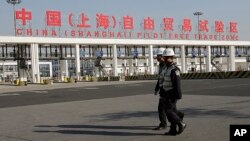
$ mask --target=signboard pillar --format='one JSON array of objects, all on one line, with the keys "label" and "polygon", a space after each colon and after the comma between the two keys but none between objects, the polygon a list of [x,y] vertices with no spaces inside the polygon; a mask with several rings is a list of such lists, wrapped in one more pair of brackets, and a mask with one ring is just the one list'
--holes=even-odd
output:
[{"label": "signboard pillar", "polygon": [[60,60],[60,66],[61,74],[60,72],[61,76],[61,80],[64,81],[65,81],[65,77],[66,79],[69,75],[68,68],[68,61],[66,60]]},{"label": "signboard pillar", "polygon": [[113,48],[113,74],[114,76],[118,76],[117,67],[117,46],[115,45],[114,44],[112,50]]},{"label": "signboard pillar", "polygon": [[[133,74],[133,59],[129,57],[129,76],[132,76]],[[130,46],[128,49],[129,50],[129,54],[131,57],[132,53]]]},{"label": "signboard pillar", "polygon": [[127,72],[127,61],[128,60],[124,59],[124,70],[123,75],[125,75],[123,76],[128,75]]},{"label": "signboard pillar", "polygon": [[211,46],[209,45],[207,46],[206,47],[206,70],[207,72],[211,72],[212,68],[211,61]]},{"label": "signboard pillar", "polygon": [[39,63],[39,59],[38,48],[38,44],[31,44],[31,60],[32,74],[31,73],[32,77],[32,83],[40,83],[40,78]]},{"label": "signboard pillar", "polygon": [[229,50],[230,53],[229,58],[229,64],[230,68],[229,66],[229,71],[235,71],[235,46],[230,46],[229,48],[230,52]]},{"label": "signboard pillar", "polygon": [[135,71],[137,76],[139,74],[138,70],[139,72],[138,67],[139,69],[138,64],[138,59],[135,59]]},{"label": "signboard pillar", "polygon": [[102,76],[101,71],[101,69],[100,71],[102,64],[103,66],[102,61],[102,56],[101,58],[100,53],[97,48],[97,47],[92,46],[92,51],[94,52],[95,64],[94,71],[95,69],[94,73],[95,71],[95,77],[101,77]]},{"label": "signboard pillar", "polygon": [[154,73],[154,64],[153,51],[153,45],[150,45],[149,48],[149,71],[152,76]]},{"label": "signboard pillar", "polygon": [[186,60],[185,53],[185,47],[183,44],[181,47],[181,71],[182,73],[186,73],[186,63],[185,58]]},{"label": "signboard pillar", "polygon": [[75,49],[75,62],[76,66],[75,64],[76,68],[75,67],[76,70],[76,77],[79,82],[81,74],[80,65],[80,55],[79,44],[76,44]]}]

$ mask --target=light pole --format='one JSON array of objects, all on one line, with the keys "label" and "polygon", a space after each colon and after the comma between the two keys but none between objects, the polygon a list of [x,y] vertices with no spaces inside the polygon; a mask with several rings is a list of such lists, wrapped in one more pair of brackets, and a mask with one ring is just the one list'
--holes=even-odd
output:
[{"label": "light pole", "polygon": [[[198,20],[197,19],[198,28],[197,33],[198,31],[198,40],[200,40],[200,26],[199,21],[200,23],[199,16],[203,15],[203,13],[201,12],[194,12],[196,13],[192,13],[196,16],[197,16]],[[201,48],[199,49],[200,53],[200,57],[199,55],[200,59],[200,72],[202,72],[201,59]]]},{"label": "light pole", "polygon": [[15,10],[16,12],[15,7],[16,4],[20,4],[21,2],[21,0],[7,0],[7,3],[14,5],[13,6],[14,20],[14,32],[16,37],[16,13]]}]

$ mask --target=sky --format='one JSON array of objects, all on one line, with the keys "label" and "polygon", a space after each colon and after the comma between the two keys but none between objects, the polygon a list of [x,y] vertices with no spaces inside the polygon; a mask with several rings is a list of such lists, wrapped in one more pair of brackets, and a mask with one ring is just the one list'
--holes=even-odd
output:
[{"label": "sky", "polygon": [[[87,14],[90,19],[89,23],[92,27],[96,25],[95,17],[96,19],[96,14],[101,13],[107,14],[111,16],[115,16],[118,21],[124,16],[128,15],[134,17],[136,28],[140,28],[140,23],[147,17],[152,17],[155,21],[156,27],[160,27],[161,22],[164,17],[170,17],[174,18],[175,22],[175,26],[181,25],[183,18],[190,18],[192,21],[194,27],[197,22],[197,18],[192,14],[197,11],[200,11],[204,13],[200,18],[202,20],[208,20],[211,27],[216,20],[222,20],[226,26],[229,22],[233,21],[238,23],[238,30],[239,40],[250,41],[250,15],[250,0],[178,0],[22,0],[21,4],[17,5],[16,8],[18,10],[25,8],[30,11],[32,11],[33,17],[32,24],[32,28],[36,28],[41,29],[45,27],[45,16],[46,10],[57,10],[62,12],[63,27],[70,28],[67,21],[69,13],[73,13],[74,15],[78,15],[81,13]],[[0,27],[0,36],[5,36],[14,35],[13,12],[13,7],[4,0],[0,0],[0,20],[1,18]]]}]

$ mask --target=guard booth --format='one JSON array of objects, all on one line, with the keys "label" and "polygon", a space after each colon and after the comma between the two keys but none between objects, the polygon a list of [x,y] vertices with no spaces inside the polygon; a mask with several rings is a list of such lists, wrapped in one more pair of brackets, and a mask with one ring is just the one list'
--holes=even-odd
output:
[{"label": "guard booth", "polygon": [[246,60],[247,64],[247,70],[250,70],[250,47],[248,47],[247,56],[247,62]]},{"label": "guard booth", "polygon": [[172,48],[175,54],[175,58],[174,62],[176,62],[178,67],[181,69],[182,69],[181,64],[181,58],[180,60],[181,56],[181,47],[179,46],[170,46],[170,48]]},{"label": "guard booth", "polygon": [[45,79],[51,79],[51,75],[55,81],[59,81],[59,82],[63,81],[63,82],[67,81],[68,78],[76,77],[75,58],[75,46],[73,45],[68,44],[64,45],[54,44],[39,44],[38,55],[39,53],[39,62],[49,62],[52,64],[52,68],[49,68],[48,65],[44,66],[41,66],[41,64],[39,69],[41,70],[45,69],[42,73],[40,70],[40,73],[41,81]]},{"label": "guard booth", "polygon": [[[142,75],[148,72],[148,58],[149,60],[148,55],[149,54],[148,51],[149,51],[148,47],[142,46],[132,46],[130,49],[131,53],[130,51],[130,56],[132,56],[128,59],[130,59],[132,64],[133,64],[131,68],[133,69],[129,72],[132,72],[133,75]],[[130,74],[131,76],[131,73]]]},{"label": "guard booth", "polygon": [[149,47],[147,46],[140,46],[136,47],[133,55],[136,60],[137,58],[137,63],[138,61],[136,68],[137,66],[137,71],[139,75],[148,74],[149,72],[149,67],[148,69],[149,63]]},{"label": "guard booth", "polygon": [[117,48],[117,60],[118,64],[117,64],[119,67],[118,71],[118,75],[123,76],[127,76],[131,74],[132,76],[132,71],[130,72],[129,70],[133,68],[136,64],[133,64],[133,60],[131,60],[135,57],[132,56],[133,54],[129,46],[127,45],[118,45]]},{"label": "guard booth", "polygon": [[188,72],[205,72],[206,70],[206,54],[207,56],[206,47],[204,46],[185,46],[185,51],[186,59],[185,57],[186,61],[185,60],[186,64],[186,67]]},{"label": "guard booth", "polygon": [[228,71],[229,69],[229,46],[211,46],[211,63],[213,67],[212,66],[212,71]]},{"label": "guard booth", "polygon": [[247,61],[246,60],[247,63],[247,69],[249,72],[250,68],[250,50],[248,54]]},{"label": "guard booth", "polygon": [[[32,80],[31,69],[29,62],[31,58],[30,45],[28,44],[0,44],[0,81],[9,82],[19,82],[21,81],[25,83],[21,83],[26,85],[28,81]],[[19,81],[14,81],[17,80]]]},{"label": "guard booth", "polygon": [[93,63],[95,58],[94,57],[93,47],[92,47],[89,45],[80,45],[80,67],[81,65],[80,70],[82,76],[87,76],[85,75],[93,76],[94,74],[94,65]]},{"label": "guard booth", "polygon": [[238,46],[236,46],[235,49],[235,67],[237,71],[242,71],[249,70],[249,65],[250,47]]},{"label": "guard booth", "polygon": [[113,47],[110,45],[98,45],[93,49],[95,49],[93,53],[94,53],[95,58],[94,63],[95,71],[94,71],[96,76],[99,77],[107,77],[112,76],[114,75],[113,68]]},{"label": "guard booth", "polygon": [[86,75],[91,76],[101,77],[104,76],[108,76],[112,75],[110,71],[111,69],[112,71],[112,57],[113,59],[112,52],[112,47],[107,45],[80,45],[80,53],[81,75],[86,76]]},{"label": "guard booth", "polygon": [[148,47],[140,45],[135,46],[129,45],[118,45],[117,50],[118,68],[118,75],[122,76],[126,76],[137,75],[147,74],[149,70],[148,67],[148,51],[149,51]]}]

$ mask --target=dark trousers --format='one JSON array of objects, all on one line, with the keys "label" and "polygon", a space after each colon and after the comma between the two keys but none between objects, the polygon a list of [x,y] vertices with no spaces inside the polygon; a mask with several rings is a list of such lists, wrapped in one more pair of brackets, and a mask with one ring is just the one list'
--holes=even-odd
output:
[{"label": "dark trousers", "polygon": [[171,124],[171,125],[175,125],[180,123],[181,121],[181,117],[179,116],[182,116],[177,114],[180,113],[178,114],[183,114],[182,112],[178,112],[176,108],[177,99],[165,99],[165,106],[166,114],[168,119]]},{"label": "dark trousers", "polygon": [[[165,126],[167,125],[166,114],[167,111],[165,110],[169,109],[165,106],[166,104],[166,99],[162,97],[160,97],[158,107],[158,111],[160,123],[160,126]],[[183,114],[182,112],[177,110],[176,105],[176,101],[173,108],[174,113],[175,111],[176,113],[182,121],[182,117],[184,116],[184,112]]]},{"label": "dark trousers", "polygon": [[159,100],[158,109],[159,118],[160,122],[160,126],[166,126],[167,124],[166,118],[165,103],[165,99],[161,97]]}]

